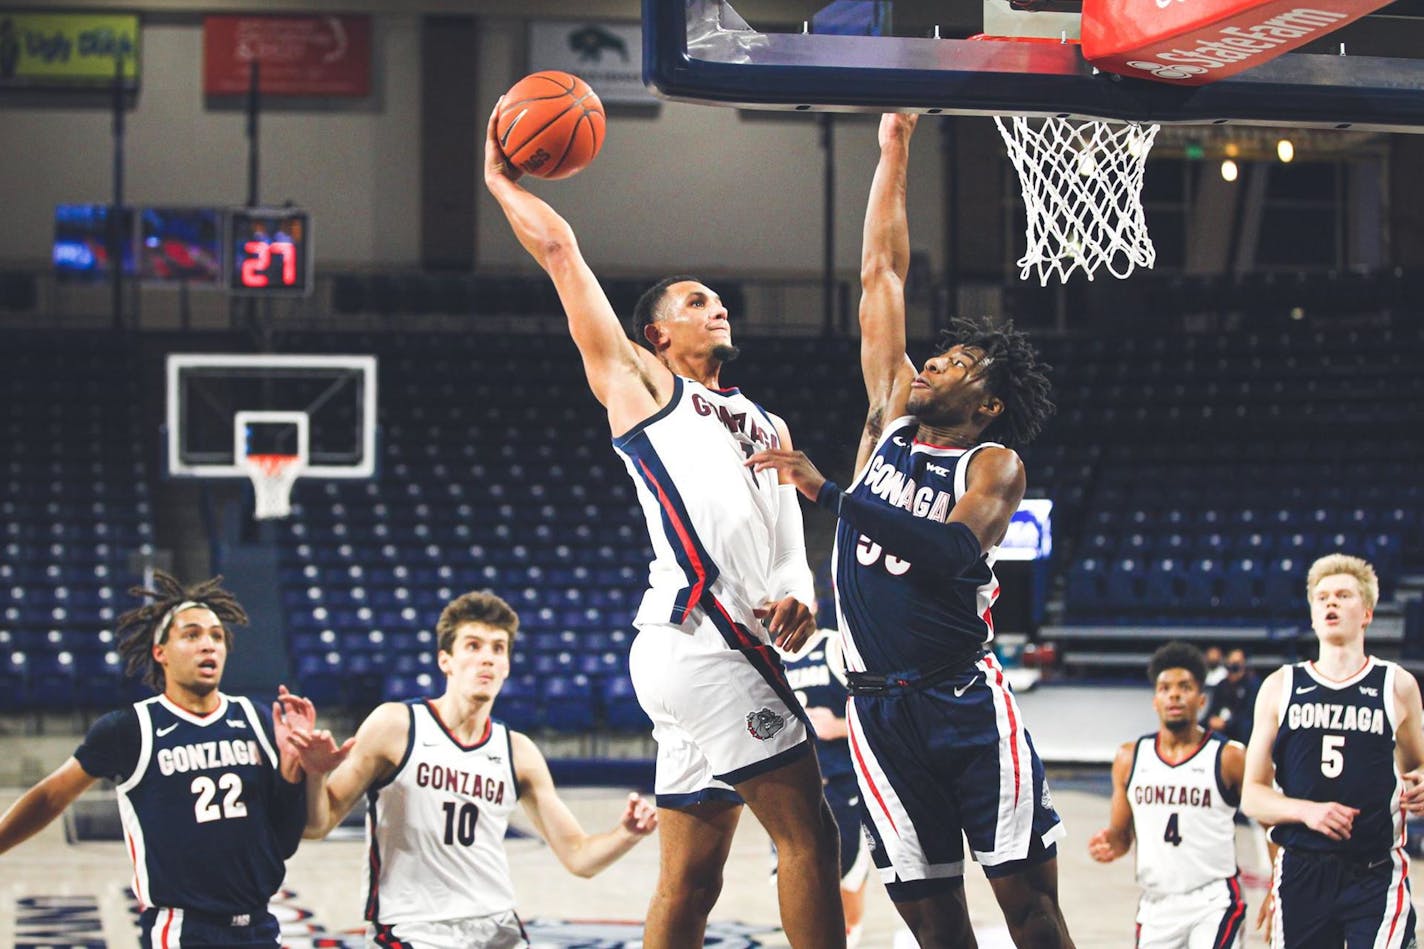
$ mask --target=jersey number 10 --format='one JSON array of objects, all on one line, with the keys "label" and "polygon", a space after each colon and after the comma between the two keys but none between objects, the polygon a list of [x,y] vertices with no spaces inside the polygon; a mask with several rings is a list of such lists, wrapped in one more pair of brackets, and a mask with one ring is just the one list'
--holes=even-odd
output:
[{"label": "jersey number 10", "polygon": [[456,842],[464,846],[473,845],[475,838],[475,830],[478,818],[478,810],[474,804],[448,801],[441,805],[445,815],[444,830],[444,844],[453,846]]}]

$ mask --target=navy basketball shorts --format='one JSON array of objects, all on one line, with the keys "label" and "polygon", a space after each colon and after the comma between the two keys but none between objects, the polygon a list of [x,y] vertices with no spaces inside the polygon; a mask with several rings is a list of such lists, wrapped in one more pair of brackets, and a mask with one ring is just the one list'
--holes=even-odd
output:
[{"label": "navy basketball shorts", "polygon": [[1345,856],[1283,848],[1278,852],[1273,881],[1274,910],[1272,946],[1293,949],[1412,949],[1416,946],[1415,935],[1416,916],[1412,906],[1408,874],[1409,862],[1401,847],[1375,855]]},{"label": "navy basketball shorts", "polygon": [[150,907],[141,913],[139,923],[141,949],[175,949],[179,947],[261,947],[271,949],[280,945],[280,925],[275,916],[266,911],[234,916],[222,916],[164,907]]},{"label": "navy basketball shorts", "polygon": [[853,696],[847,706],[850,743],[875,863],[893,900],[916,900],[956,885],[963,872],[965,839],[988,877],[1007,876],[1053,858],[1064,828],[1051,800],[1041,760],[1035,752],[1017,704],[996,660],[989,654],[969,668],[930,687]]},{"label": "navy basketball shorts", "polygon": [[839,828],[841,885],[844,890],[858,890],[868,875],[871,864],[870,849],[867,844],[860,804],[861,795],[857,777],[853,771],[840,773],[826,779],[824,794]]}]

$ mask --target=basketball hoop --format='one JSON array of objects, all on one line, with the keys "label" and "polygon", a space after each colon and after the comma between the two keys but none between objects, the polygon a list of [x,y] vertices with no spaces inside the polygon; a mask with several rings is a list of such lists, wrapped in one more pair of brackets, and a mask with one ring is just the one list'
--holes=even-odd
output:
[{"label": "basketball hoop", "polygon": [[1023,280],[1036,270],[1042,286],[1055,273],[1062,283],[1079,268],[1091,279],[1101,265],[1117,278],[1125,278],[1137,267],[1151,268],[1155,262],[1155,249],[1148,234],[1141,199],[1146,160],[1160,126],[1051,117],[994,116],[1019,178],[1027,216],[1027,251],[1018,262]]},{"label": "basketball hoop", "polygon": [[291,514],[290,494],[292,486],[305,468],[304,460],[298,455],[262,454],[250,454],[243,457],[241,463],[253,485],[256,502],[254,516],[258,520],[284,518]]}]

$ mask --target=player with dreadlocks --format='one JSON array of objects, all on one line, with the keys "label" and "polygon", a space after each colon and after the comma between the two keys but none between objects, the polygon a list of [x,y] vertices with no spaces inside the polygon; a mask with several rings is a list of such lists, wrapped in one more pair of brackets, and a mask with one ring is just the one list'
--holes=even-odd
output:
[{"label": "player with dreadlocks", "polygon": [[139,676],[160,694],[98,718],[73,756],[27,792],[0,819],[0,854],[42,830],[100,778],[115,781],[126,844],[134,866],[133,888],[141,904],[141,946],[278,946],[280,925],[267,906],[284,878],[284,860],[295,852],[305,823],[305,783],[298,756],[286,741],[292,727],[311,732],[316,714],[310,702],[281,690],[269,713],[244,697],[224,694],[218,689],[232,640],[231,625],[247,625],[247,613],[217,577],[188,588],[166,573],[155,571],[153,590],[135,586],[130,593],[150,601],[120,616],[115,629],[128,674]]},{"label": "player with dreadlocks", "polygon": [[1071,946],[1057,900],[1056,842],[1063,832],[1019,709],[988,643],[993,635],[991,608],[1000,590],[993,569],[997,549],[1025,492],[1024,466],[1013,447],[1031,441],[1053,410],[1046,371],[1024,334],[986,320],[956,322],[918,373],[906,355],[904,283],[910,262],[906,204],[908,154],[915,116],[887,115],[880,125],[880,155],[865,220],[862,266],[861,363],[870,404],[851,485],[843,492],[798,452],[761,451],[746,462],[756,471],[774,467],[804,495],[838,514],[834,576],[849,691],[847,725],[875,861],[897,908],[922,946],[974,945],[963,889],[964,838],[990,881],[1017,946]]}]

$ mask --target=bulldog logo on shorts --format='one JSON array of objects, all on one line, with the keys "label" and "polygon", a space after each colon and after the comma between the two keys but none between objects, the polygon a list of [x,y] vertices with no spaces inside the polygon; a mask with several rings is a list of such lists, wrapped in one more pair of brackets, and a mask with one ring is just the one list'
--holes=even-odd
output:
[{"label": "bulldog logo on shorts", "polygon": [[746,717],[746,722],[749,733],[755,738],[763,741],[772,737],[785,727],[785,718],[775,713],[768,708],[764,707],[757,711],[749,712]]}]

